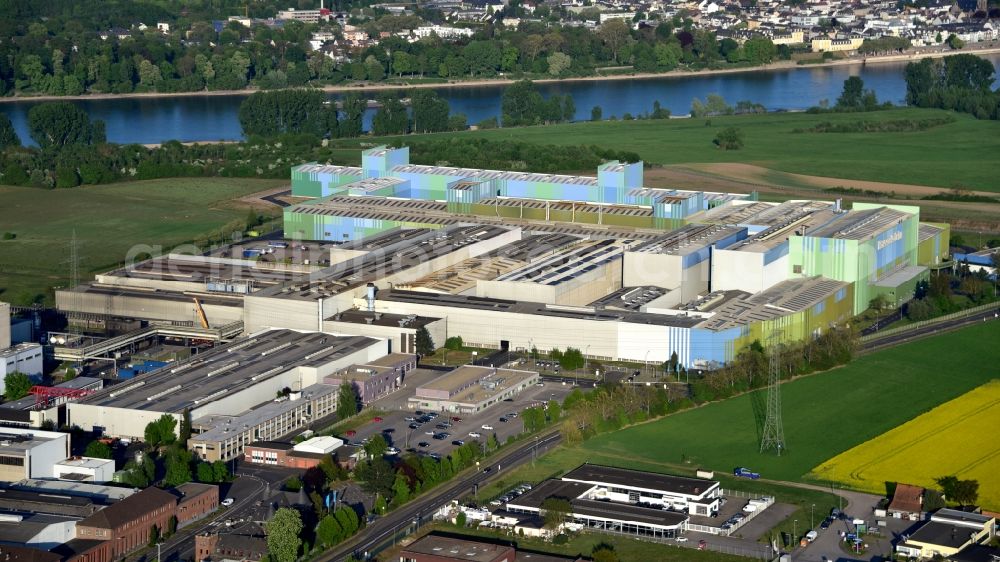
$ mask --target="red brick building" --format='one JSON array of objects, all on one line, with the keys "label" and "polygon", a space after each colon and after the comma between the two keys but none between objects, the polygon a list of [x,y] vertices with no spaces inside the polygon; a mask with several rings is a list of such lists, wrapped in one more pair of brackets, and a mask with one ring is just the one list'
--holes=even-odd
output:
[{"label": "red brick building", "polygon": [[323,454],[300,452],[293,449],[294,445],[290,443],[271,441],[258,441],[245,446],[244,451],[244,461],[251,463],[306,470],[318,466],[324,458]]},{"label": "red brick building", "polygon": [[93,549],[78,554],[69,562],[108,562],[147,545],[152,527],[156,526],[164,533],[169,527],[170,521],[176,514],[177,498],[171,493],[152,486],[93,514],[77,523],[76,530],[76,539],[103,541],[95,544]]},{"label": "red brick building", "polygon": [[188,523],[199,519],[216,510],[219,505],[219,487],[215,485],[199,483],[188,483],[174,488],[175,494],[180,496],[176,510],[177,523],[180,528]]},{"label": "red brick building", "polygon": [[237,560],[243,562],[258,562],[268,553],[265,533],[259,526],[254,525],[249,528],[238,532],[221,534],[217,533],[208,533],[196,535],[195,540],[195,560],[202,561],[225,560]]}]

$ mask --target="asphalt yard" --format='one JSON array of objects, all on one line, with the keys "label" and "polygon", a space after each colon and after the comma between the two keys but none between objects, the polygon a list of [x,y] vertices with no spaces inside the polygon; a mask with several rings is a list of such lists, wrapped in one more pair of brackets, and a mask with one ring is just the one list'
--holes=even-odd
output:
[{"label": "asphalt yard", "polygon": [[[359,429],[338,436],[351,443],[362,443],[373,435],[381,433],[390,445],[402,453],[408,450],[422,454],[446,455],[462,441],[477,440],[484,444],[491,434],[495,434],[500,442],[504,442],[507,438],[521,433],[524,428],[519,413],[526,408],[554,399],[560,401],[573,389],[572,384],[546,382],[539,386],[532,386],[510,400],[501,402],[475,414],[469,414],[437,412],[436,418],[426,421],[420,421],[421,416],[414,410],[409,409],[407,400],[414,395],[416,388],[436,378],[445,375],[445,371],[425,369],[416,369],[408,373],[400,390],[379,399],[368,406],[387,412]],[[420,410],[425,416],[432,415],[430,411]]]}]

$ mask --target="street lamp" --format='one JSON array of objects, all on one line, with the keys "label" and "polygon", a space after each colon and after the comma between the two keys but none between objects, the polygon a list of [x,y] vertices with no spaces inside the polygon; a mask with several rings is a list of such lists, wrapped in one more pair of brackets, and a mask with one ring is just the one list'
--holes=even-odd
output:
[{"label": "street lamp", "polygon": [[815,526],[814,519],[814,515],[815,503],[811,504],[811,523],[810,528],[814,528]]},{"label": "street lamp", "polygon": [[793,542],[797,540],[798,540],[797,529],[797,520],[796,518],[793,522]]},{"label": "street lamp", "polygon": [[157,551],[157,562],[161,562],[162,558],[161,557],[161,548],[162,542],[158,542],[156,543]]}]

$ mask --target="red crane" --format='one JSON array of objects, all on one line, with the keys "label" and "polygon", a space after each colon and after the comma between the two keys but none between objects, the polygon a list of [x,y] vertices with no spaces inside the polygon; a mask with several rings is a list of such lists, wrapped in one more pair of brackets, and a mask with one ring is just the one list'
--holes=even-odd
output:
[{"label": "red crane", "polygon": [[39,386],[35,385],[29,390],[29,394],[35,395],[35,409],[41,409],[49,405],[52,400],[60,398],[65,398],[66,400],[77,399],[84,397],[92,393],[92,390],[64,388],[60,387]]}]

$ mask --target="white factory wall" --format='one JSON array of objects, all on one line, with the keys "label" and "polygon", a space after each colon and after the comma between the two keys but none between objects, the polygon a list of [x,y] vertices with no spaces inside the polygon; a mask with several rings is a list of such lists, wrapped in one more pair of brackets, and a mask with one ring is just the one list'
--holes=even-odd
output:
[{"label": "white factory wall", "polygon": [[[407,337],[414,338],[416,331],[416,327],[383,326],[372,324],[365,324],[342,322],[327,320],[323,326],[323,331],[329,333],[337,335],[348,335],[365,336],[379,338],[385,338],[391,341],[390,353],[400,352],[404,349],[403,338]],[[443,346],[447,337],[447,323],[445,319],[440,319],[429,323],[425,326],[430,334],[437,348]],[[363,309],[365,305],[363,298],[357,302],[358,307]]]},{"label": "white factory wall", "polygon": [[4,302],[0,302],[0,350],[3,350],[11,346],[11,335],[10,312],[10,305]]},{"label": "white factory wall", "polygon": [[[112,482],[115,470],[115,464],[114,460],[108,460],[95,467],[84,467],[61,464],[56,464],[53,468],[53,478],[62,479],[64,475],[71,474],[85,474],[91,477],[91,483],[101,483]],[[93,459],[100,461],[106,460],[104,459]]]},{"label": "white factory wall", "polygon": [[329,258],[331,266],[340,263],[346,262],[352,259],[360,257],[370,253],[366,250],[354,250],[342,249],[336,246],[335,246],[330,249],[330,254]]},{"label": "white factory wall", "polygon": [[[160,418],[164,412],[129,409],[72,402],[67,404],[67,424],[76,425],[87,431],[92,431],[97,427],[104,436],[127,438],[140,441],[144,440],[144,430],[148,424]],[[173,414],[178,423],[176,427],[178,431],[182,418],[181,414]]]},{"label": "white factory wall", "polygon": [[679,288],[683,280],[682,275],[682,256],[643,252],[625,252],[622,269],[624,286],[633,287],[648,285],[669,289]]},{"label": "white factory wall", "polygon": [[[56,291],[57,308],[64,311],[72,311],[104,315],[109,314],[116,316],[131,317],[154,320],[189,322],[199,326],[199,321],[193,300],[169,300],[153,297],[146,297],[139,294],[125,294],[109,295],[68,291]],[[221,326],[243,319],[243,310],[238,306],[223,306],[202,302],[202,307],[211,326]],[[228,297],[237,302],[242,301],[242,295]],[[212,295],[223,299],[224,295]]]},{"label": "white factory wall", "polygon": [[680,302],[688,302],[698,297],[699,295],[707,293],[709,288],[709,278],[711,271],[710,260],[705,260],[686,269],[682,270],[682,276]]},{"label": "white factory wall", "polygon": [[64,521],[52,522],[45,527],[37,534],[26,542],[24,546],[42,550],[50,550],[68,542],[76,538],[75,533],[77,521],[73,520],[71,521]]},{"label": "white factory wall", "polygon": [[[67,458],[70,452],[69,445],[69,435],[55,433],[59,436],[49,441],[37,444],[27,451],[26,478],[43,478],[48,479],[53,477],[53,465]],[[44,435],[51,437],[54,432],[44,432]],[[4,428],[5,433],[11,432],[8,428]]]},{"label": "white factory wall", "polygon": [[730,290],[741,290],[752,293],[760,292],[764,284],[764,254],[760,252],[725,250],[716,249],[711,260],[712,281],[711,286],[711,291]]},{"label": "white factory wall", "polygon": [[249,295],[244,298],[243,318],[246,332],[252,333],[269,328],[283,328],[301,330],[317,330],[319,323],[319,302],[311,299],[307,300],[291,298],[271,297],[262,297]]},{"label": "white factory wall", "polygon": [[29,343],[25,343],[9,349],[5,352],[0,348],[0,367],[0,386],[4,383],[7,375],[16,372],[20,372],[32,376],[37,375],[41,375],[43,370],[43,352],[41,344]]},{"label": "white factory wall", "polygon": [[617,345],[621,356],[649,363],[661,364],[670,358],[671,353],[677,352],[680,364],[689,364],[690,346],[690,330],[686,328],[629,323],[621,322],[619,325]]},{"label": "white factory wall", "polygon": [[[596,321],[583,319],[501,312],[463,308],[447,309],[447,336],[461,336],[467,345],[479,344],[494,348],[499,347],[501,340],[509,341],[511,349],[536,347],[543,352],[556,348],[576,347],[589,356],[620,359],[618,347],[618,322]],[[446,311],[441,307],[431,305],[385,301],[376,301],[376,310],[405,314],[415,314],[427,316],[440,316]]]},{"label": "white factory wall", "polygon": [[99,274],[95,276],[95,282],[104,285],[127,287],[152,288],[165,291],[174,292],[192,291],[197,292],[201,292],[205,291],[205,282],[186,282],[178,281],[173,278],[158,279],[125,277],[111,274]]}]

